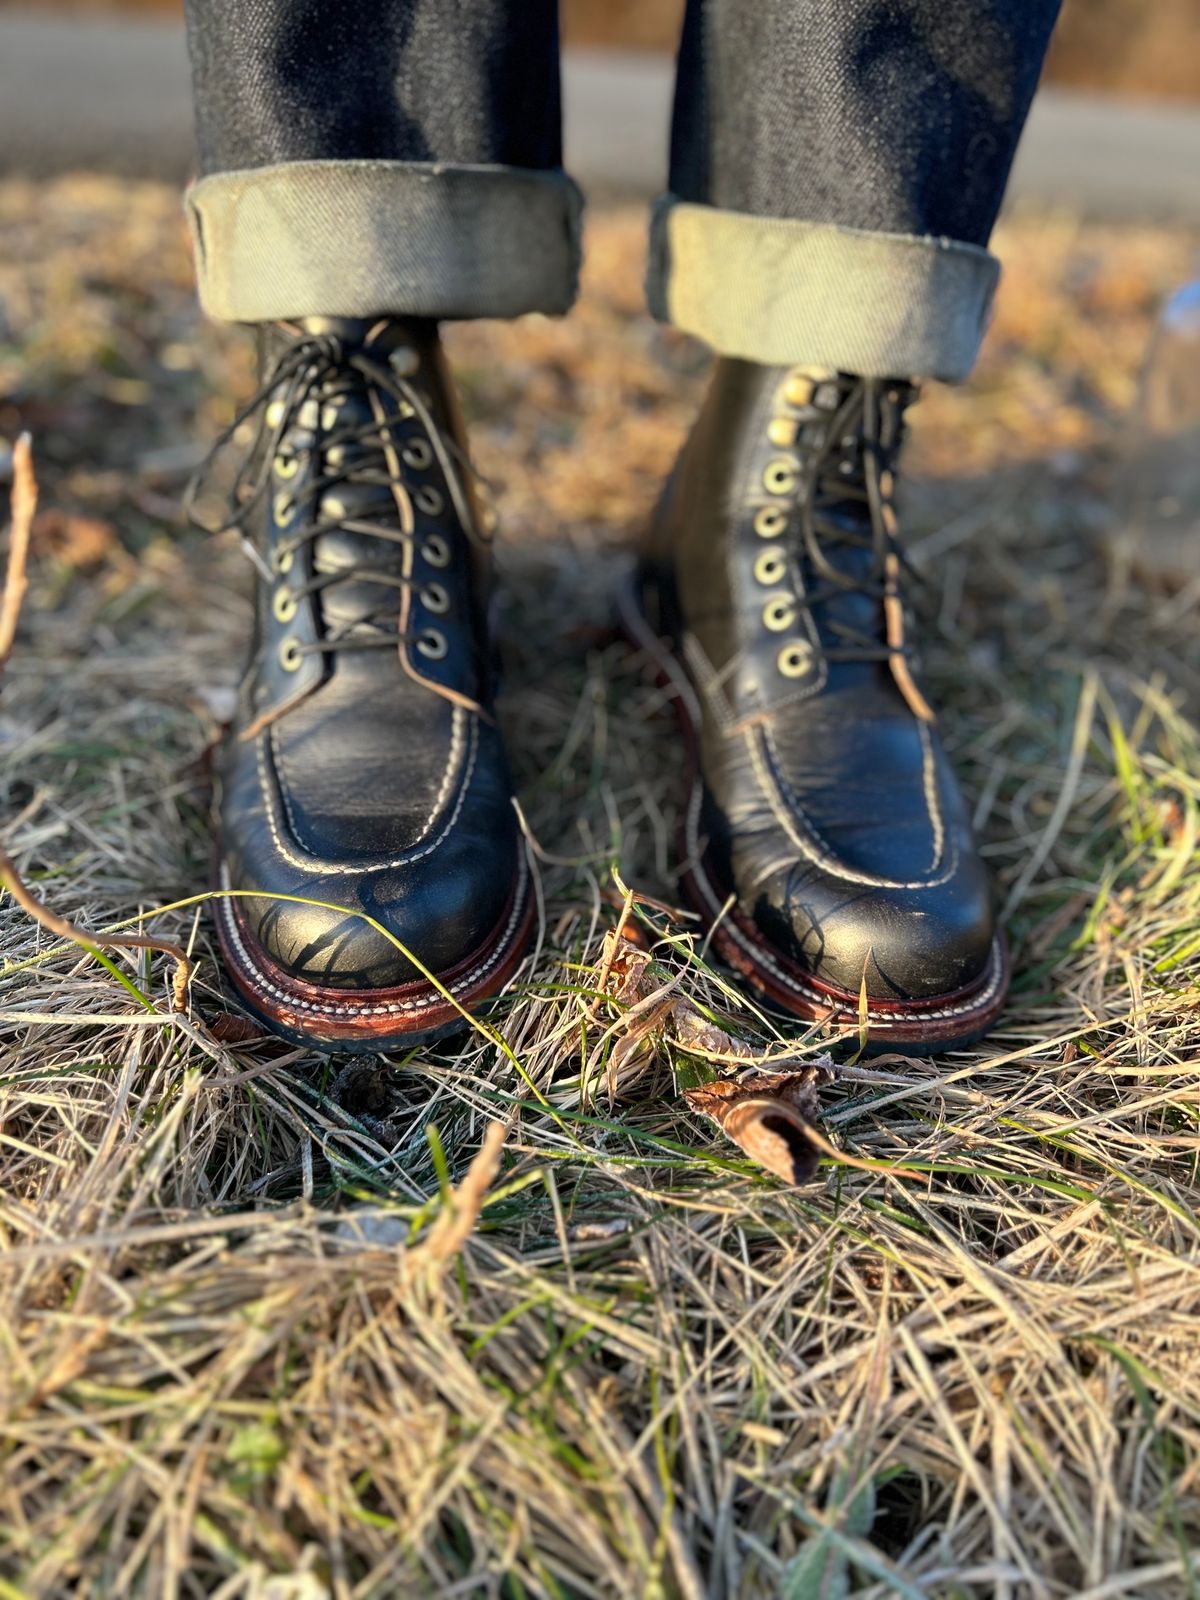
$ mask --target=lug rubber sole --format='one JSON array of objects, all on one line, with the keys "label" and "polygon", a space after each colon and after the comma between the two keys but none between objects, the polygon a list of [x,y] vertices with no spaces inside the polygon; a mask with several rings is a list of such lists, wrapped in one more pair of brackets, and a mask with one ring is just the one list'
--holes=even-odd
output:
[{"label": "lug rubber sole", "polygon": [[525,953],[536,912],[529,865],[523,852],[506,912],[484,943],[453,968],[437,977],[445,992],[423,978],[391,988],[360,990],[310,984],[287,974],[250,936],[240,916],[236,897],[215,901],[217,932],[226,968],[245,1007],[275,1033],[295,1044],[339,1052],[383,1051],[429,1043],[469,1027],[470,1016],[481,1014],[511,979]]},{"label": "lug rubber sole", "polygon": [[[685,745],[687,798],[680,830],[681,887],[691,907],[701,918],[717,955],[771,1006],[806,1022],[853,1030],[861,1028],[859,995],[823,983],[768,941],[721,884],[706,857],[699,827],[703,790],[699,759],[699,700],[693,683],[670,640],[661,636],[648,618],[636,574],[618,594],[619,621],[628,640],[652,662],[661,686],[670,691]],[[998,1018],[1006,1001],[1011,971],[1004,935],[997,933],[983,975],[963,990],[914,1000],[867,1000],[865,1040],[873,1052],[897,1046],[918,1054],[970,1043],[983,1036]]]}]

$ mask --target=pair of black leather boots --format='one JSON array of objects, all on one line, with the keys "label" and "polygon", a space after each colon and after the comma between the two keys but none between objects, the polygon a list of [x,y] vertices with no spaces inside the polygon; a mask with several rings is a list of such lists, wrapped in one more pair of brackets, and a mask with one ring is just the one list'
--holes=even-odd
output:
[{"label": "pair of black leather boots", "polygon": [[[278,1033],[328,1048],[394,1048],[449,1032],[505,984],[524,954],[534,912],[530,876],[492,701],[492,664],[485,621],[489,553],[472,495],[463,431],[433,324],[317,319],[264,334],[264,386],[241,420],[258,417],[257,442],[239,476],[232,518],[261,577],[254,652],[221,768],[218,927],[228,967],[245,1002]],[[859,1026],[864,995],[870,1040],[928,1048],[980,1034],[1000,1010],[1006,963],[967,816],[921,689],[905,608],[891,493],[909,386],[719,361],[698,423],[668,487],[626,624],[674,691],[689,764],[682,878],[720,953],[763,995],[800,1018]]]}]

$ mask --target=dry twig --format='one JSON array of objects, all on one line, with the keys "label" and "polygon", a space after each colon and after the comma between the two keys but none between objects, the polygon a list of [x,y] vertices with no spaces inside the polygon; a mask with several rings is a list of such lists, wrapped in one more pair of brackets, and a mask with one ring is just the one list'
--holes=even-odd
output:
[{"label": "dry twig", "polygon": [[0,598],[0,672],[6,665],[14,643],[20,612],[27,586],[26,568],[34,518],[38,499],[38,487],[33,465],[31,436],[22,432],[12,450],[11,531],[3,594]]},{"label": "dry twig", "polygon": [[27,914],[53,934],[88,950],[118,950],[143,949],[168,955],[176,962],[172,985],[173,1010],[180,1012],[187,1011],[187,996],[194,963],[182,946],[174,941],[151,935],[95,935],[55,913],[34,895],[24,883],[10,855],[0,845],[0,882]]},{"label": "dry twig", "polygon": [[[26,568],[32,526],[39,497],[29,433],[20,434],[13,449],[13,484],[11,494],[11,535],[4,587],[0,600],[0,671],[8,664],[27,587]],[[23,881],[10,855],[0,846],[0,881],[20,907],[42,926],[59,937],[88,949],[145,949],[170,955],[176,963],[172,989],[174,1010],[185,1011],[193,962],[184,949],[172,941],[148,935],[95,936],[54,912],[34,895]]]}]

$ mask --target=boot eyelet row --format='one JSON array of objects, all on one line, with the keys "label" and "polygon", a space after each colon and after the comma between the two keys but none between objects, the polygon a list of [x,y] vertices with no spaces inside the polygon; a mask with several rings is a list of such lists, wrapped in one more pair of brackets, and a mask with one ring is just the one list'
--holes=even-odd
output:
[{"label": "boot eyelet row", "polygon": [[447,541],[439,534],[434,533],[429,535],[422,544],[420,553],[425,561],[431,566],[438,569],[444,569],[450,564],[451,554]]},{"label": "boot eyelet row", "polygon": [[793,373],[787,380],[784,390],[784,399],[787,404],[797,409],[805,408],[811,403],[815,386],[812,379],[800,373]]},{"label": "boot eyelet row", "polygon": [[416,648],[422,655],[431,660],[441,660],[447,655],[448,645],[445,636],[437,629],[430,628],[423,631],[416,641]]},{"label": "boot eyelet row", "polygon": [[279,524],[288,522],[293,514],[295,507],[290,495],[285,492],[280,492],[274,496],[272,509],[274,521]]},{"label": "boot eyelet row", "polygon": [[278,660],[283,669],[289,673],[297,671],[302,663],[303,655],[298,641],[289,636],[281,641],[278,652]]},{"label": "boot eyelet row", "polygon": [[783,677],[790,679],[795,679],[806,675],[810,668],[812,656],[811,648],[806,642],[797,640],[788,643],[781,648],[777,657],[777,667]]},{"label": "boot eyelet row", "polygon": [[298,606],[297,598],[287,587],[281,587],[275,592],[272,608],[275,619],[281,623],[287,624],[295,617]]},{"label": "boot eyelet row", "polygon": [[787,513],[782,507],[775,505],[764,505],[757,512],[754,519],[754,531],[760,538],[769,539],[778,537],[785,531],[787,524]]},{"label": "boot eyelet row", "polygon": [[759,554],[754,565],[754,575],[757,582],[765,587],[770,587],[780,582],[786,575],[788,570],[786,557],[780,549],[769,547]]},{"label": "boot eyelet row", "polygon": [[409,441],[403,448],[401,452],[401,458],[412,470],[425,470],[432,464],[433,456],[432,446],[425,440],[418,437]]},{"label": "boot eyelet row", "polygon": [[289,480],[295,477],[300,469],[300,462],[298,457],[277,455],[273,461],[273,470],[277,478],[284,480]]},{"label": "boot eyelet row", "polygon": [[291,570],[294,564],[294,551],[286,547],[276,547],[271,551],[270,562],[271,569],[278,575],[285,575]]},{"label": "boot eyelet row", "polygon": [[790,595],[773,598],[765,605],[762,613],[764,626],[771,632],[781,632],[789,630],[795,625],[797,614],[793,599]]},{"label": "boot eyelet row", "polygon": [[797,482],[796,464],[792,460],[785,458],[775,458],[768,463],[763,474],[763,483],[768,493],[781,496],[790,494],[795,490]]},{"label": "boot eyelet row", "polygon": [[400,377],[407,378],[415,375],[419,368],[420,359],[416,350],[407,346],[399,346],[391,351],[388,357],[388,363],[393,372]]}]

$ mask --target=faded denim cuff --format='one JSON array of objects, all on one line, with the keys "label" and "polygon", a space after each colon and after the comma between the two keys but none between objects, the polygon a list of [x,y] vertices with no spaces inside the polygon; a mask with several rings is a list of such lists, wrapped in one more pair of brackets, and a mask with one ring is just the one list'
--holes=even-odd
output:
[{"label": "faded denim cuff", "polygon": [[489,165],[333,160],[295,162],[207,176],[191,186],[184,200],[193,234],[200,303],[215,319],[254,323],[323,315],[361,317],[388,314],[447,319],[514,316],[533,311],[559,315],[569,309],[577,293],[582,199],[574,183],[562,172]]},{"label": "faded denim cuff", "polygon": [[667,194],[658,201],[653,218],[647,290],[653,315],[705,340],[719,353],[767,364],[817,366],[872,377],[910,377],[962,381],[970,372],[987,325],[999,270],[998,260],[982,247],[949,239],[871,232],[809,221],[756,216],[683,201]]}]

